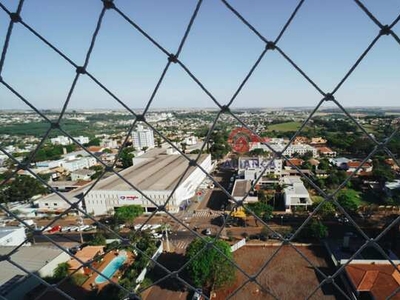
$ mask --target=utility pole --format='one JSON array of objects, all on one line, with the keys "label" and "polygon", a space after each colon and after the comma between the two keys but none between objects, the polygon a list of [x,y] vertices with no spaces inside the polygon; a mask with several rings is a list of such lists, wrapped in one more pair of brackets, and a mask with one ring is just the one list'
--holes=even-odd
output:
[{"label": "utility pole", "polygon": [[170,247],[169,240],[168,236],[169,224],[164,224],[163,228],[165,232],[166,241],[167,251],[170,252]]},{"label": "utility pole", "polygon": [[79,227],[78,229],[80,236],[80,241],[82,245],[84,241],[83,242],[82,229],[83,223],[84,225],[83,219],[80,215],[78,219],[77,218],[77,223]]}]

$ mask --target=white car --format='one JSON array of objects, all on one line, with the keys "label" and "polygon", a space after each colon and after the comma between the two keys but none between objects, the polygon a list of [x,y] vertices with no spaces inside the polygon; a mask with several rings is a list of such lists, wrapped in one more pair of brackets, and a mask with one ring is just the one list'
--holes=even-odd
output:
[{"label": "white car", "polygon": [[149,224],[147,224],[143,226],[142,229],[143,230],[147,230],[151,228],[151,225]]},{"label": "white car", "polygon": [[88,228],[90,228],[90,225],[81,225],[83,226],[79,226],[77,230],[78,231],[83,231]]},{"label": "white car", "polygon": [[162,226],[159,224],[153,224],[152,226],[151,224],[151,229],[154,230],[158,229]]},{"label": "white car", "polygon": [[79,230],[79,226],[73,226],[69,228],[69,230],[70,232],[77,231]]},{"label": "white car", "polygon": [[134,225],[134,228],[136,231],[140,229],[139,228],[143,225],[142,224],[141,224]]},{"label": "white car", "polygon": [[158,239],[162,238],[162,234],[158,233],[153,233],[153,235],[152,233],[153,237]]},{"label": "white car", "polygon": [[61,228],[61,232],[65,232],[70,231],[71,227],[67,226]]}]

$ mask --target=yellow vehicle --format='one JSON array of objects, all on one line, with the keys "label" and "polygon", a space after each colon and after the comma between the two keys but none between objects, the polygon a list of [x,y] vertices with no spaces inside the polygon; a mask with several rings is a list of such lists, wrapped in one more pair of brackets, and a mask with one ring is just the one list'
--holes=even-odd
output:
[{"label": "yellow vehicle", "polygon": [[226,213],[226,214],[230,214],[232,218],[233,217],[243,219],[245,220],[246,219],[246,215],[245,211],[243,207],[237,207],[239,208],[235,208],[232,212],[233,213],[227,212]]}]

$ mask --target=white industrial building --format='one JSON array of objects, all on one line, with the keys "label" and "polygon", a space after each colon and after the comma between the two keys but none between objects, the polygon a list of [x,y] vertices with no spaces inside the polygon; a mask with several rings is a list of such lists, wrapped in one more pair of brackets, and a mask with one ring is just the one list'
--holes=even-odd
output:
[{"label": "white industrial building", "polygon": [[292,212],[292,209],[299,206],[304,206],[306,209],[308,205],[312,205],[312,201],[309,194],[300,177],[298,176],[288,176],[283,178],[283,184],[288,186],[284,188],[284,195],[286,212]]},{"label": "white industrial building", "polygon": [[[175,213],[184,208],[188,205],[188,201],[195,195],[196,190],[207,175],[197,167],[190,167],[184,176],[184,173],[188,166],[188,160],[184,157],[180,155],[171,155],[165,154],[165,150],[159,149],[153,149],[136,160],[133,166],[120,172],[120,175],[137,188],[158,205],[164,205],[175,187],[180,182],[169,202],[165,208],[169,211]],[[95,215],[103,215],[113,211],[117,207],[134,204],[143,206],[146,212],[151,212],[156,210],[156,206],[134,189],[116,175],[110,177],[99,182],[89,193],[85,198],[86,211]],[[200,156],[198,163],[206,172],[210,172],[212,168],[211,157],[208,153]],[[187,155],[192,159],[197,158],[197,155]],[[164,154],[159,152],[164,150]]]},{"label": "white industrial building", "polygon": [[[54,214],[58,214],[63,212],[69,208],[70,208],[70,204],[57,194],[53,193],[37,200],[38,205],[39,209],[38,208],[38,213]],[[64,193],[60,193],[63,197],[67,199],[70,203],[74,203],[78,202],[80,198],[83,194],[83,190],[87,188],[90,184],[90,183],[77,188],[72,191]],[[77,204],[78,208],[83,209],[83,200]],[[72,186],[74,182],[70,182]]]},{"label": "white industrial building", "polygon": [[155,144],[154,143],[154,137],[153,132],[152,130],[148,128],[144,129],[143,126],[139,125],[136,130],[132,132],[133,146],[134,147],[139,150],[144,148],[145,146],[149,149],[154,148]]},{"label": "white industrial building", "polygon": [[18,246],[23,243],[24,243],[27,237],[25,232],[25,228],[23,227],[0,227],[0,246]]}]

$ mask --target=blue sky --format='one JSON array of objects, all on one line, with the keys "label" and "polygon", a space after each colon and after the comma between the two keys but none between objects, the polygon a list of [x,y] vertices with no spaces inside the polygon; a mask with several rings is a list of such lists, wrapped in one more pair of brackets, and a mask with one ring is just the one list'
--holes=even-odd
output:
[{"label": "blue sky", "polygon": [[[306,0],[279,43],[280,47],[326,92],[332,90],[376,35],[379,29],[351,0]],[[180,58],[222,104],[227,103],[264,48],[264,44],[234,15],[219,0],[204,0],[190,35],[182,51]],[[167,61],[165,56],[114,11],[107,11],[89,65],[88,70],[126,103],[130,108],[144,108]],[[61,109],[75,74],[75,69],[20,25],[16,23],[2,75],[6,81],[40,109]],[[78,64],[82,64],[102,6],[100,0],[39,0],[26,0],[22,13],[23,19]],[[400,76],[400,46],[390,36],[383,36],[355,72],[336,94],[337,99],[345,106],[399,106]],[[234,102],[233,107],[260,107],[315,106],[322,97],[277,51],[268,52],[248,83]],[[139,0],[131,1],[115,0],[116,5],[170,52],[175,53],[196,4],[195,0]],[[214,107],[213,102],[178,65],[172,65],[151,107]],[[267,38],[274,40],[299,1],[230,0],[231,4],[241,13]],[[87,77],[81,76],[68,108],[105,108],[115,109],[123,108]],[[393,0],[377,1],[363,1],[382,23],[390,23],[400,14],[400,2]],[[25,109],[26,105],[0,85],[0,108]],[[9,20],[8,16],[0,9],[0,44],[2,48]],[[8,9],[15,11],[17,0],[0,0]],[[400,26],[396,25],[393,30],[400,35]]]}]

